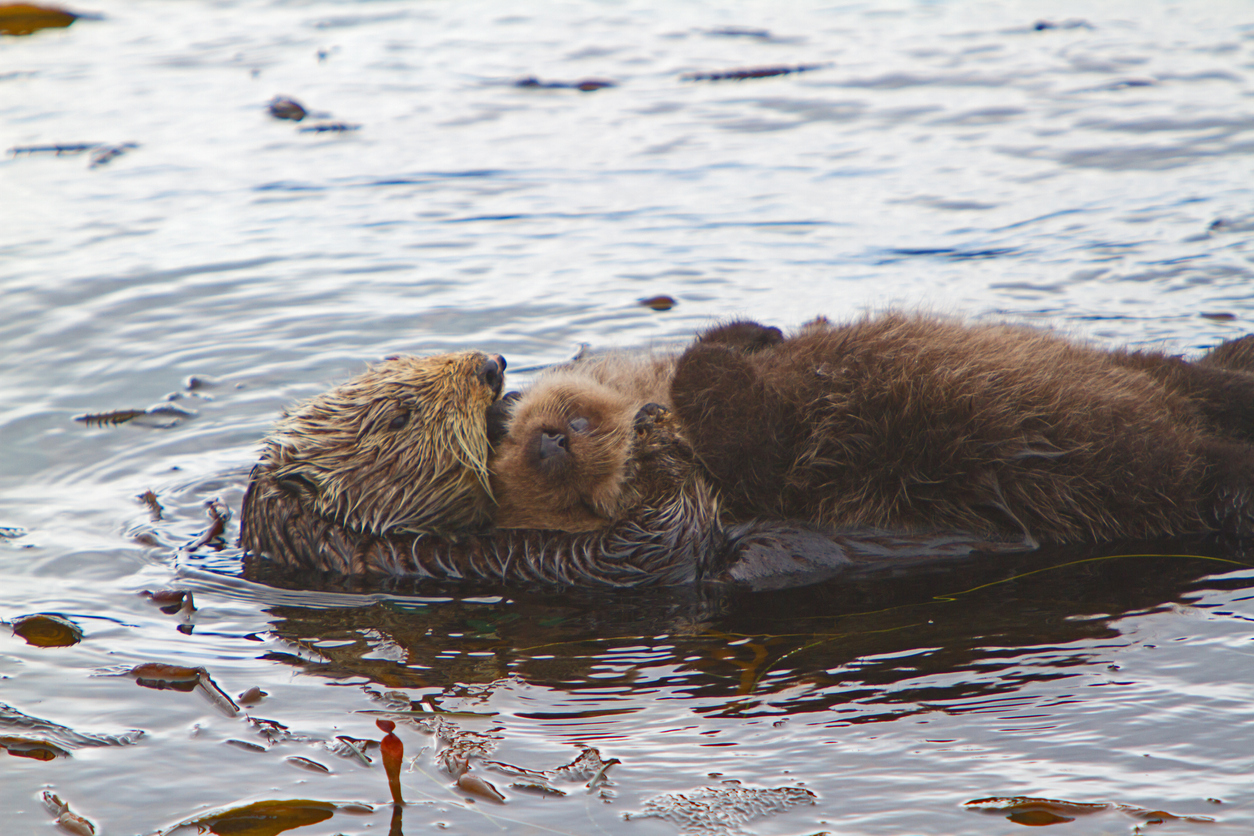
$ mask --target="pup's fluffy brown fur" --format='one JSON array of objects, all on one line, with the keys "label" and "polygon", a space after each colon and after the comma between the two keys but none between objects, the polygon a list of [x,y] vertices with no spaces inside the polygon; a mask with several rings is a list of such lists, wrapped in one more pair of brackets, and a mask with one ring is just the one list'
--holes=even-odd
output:
[{"label": "pup's fluffy brown fur", "polygon": [[642,463],[633,426],[642,406],[650,402],[668,405],[673,356],[612,353],[579,360],[546,372],[514,405],[508,423],[508,435],[497,447],[491,460],[492,485],[498,504],[494,521],[499,528],[538,528],[576,532],[600,529],[640,502],[638,470]]},{"label": "pup's fluffy brown fur", "polygon": [[1152,353],[1100,351],[1036,329],[998,325],[966,325],[939,318],[891,314],[836,327],[822,320],[765,347],[716,330],[688,350],[678,363],[672,394],[683,430],[734,514],[800,518],[835,527],[860,524],[901,530],[952,529],[992,533],[1020,530],[1043,542],[1098,541],[1182,534],[1218,526],[1244,531],[1250,528],[1249,491],[1254,482],[1254,448],[1245,442],[1254,428],[1254,377]]}]

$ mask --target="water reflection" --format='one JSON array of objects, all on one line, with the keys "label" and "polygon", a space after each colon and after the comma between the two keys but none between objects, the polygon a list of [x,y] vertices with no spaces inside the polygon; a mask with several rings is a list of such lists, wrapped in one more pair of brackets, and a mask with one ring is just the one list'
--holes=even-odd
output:
[{"label": "water reflection", "polygon": [[[1014,694],[1029,683],[1063,679],[1094,663],[1100,647],[1127,644],[1116,622],[1126,617],[1160,611],[1185,599],[1204,577],[1254,564],[1253,560],[1214,540],[1132,544],[1124,548],[1052,549],[1033,554],[974,558],[877,571],[799,589],[752,593],[721,587],[614,592],[472,589],[419,585],[408,590],[426,597],[396,596],[361,607],[277,606],[270,609],[274,632],[292,645],[292,651],[267,657],[312,674],[338,680],[363,679],[386,688],[445,688],[445,692],[413,707],[437,712],[445,699],[461,699],[476,688],[511,679],[598,699],[589,708],[545,709],[544,718],[585,718],[616,711],[615,697],[633,697],[621,710],[634,711],[642,694],[693,697],[692,711],[729,717],[835,711],[847,723],[877,722],[940,709],[959,713]],[[1254,586],[1254,579],[1236,577],[1231,588]]]}]

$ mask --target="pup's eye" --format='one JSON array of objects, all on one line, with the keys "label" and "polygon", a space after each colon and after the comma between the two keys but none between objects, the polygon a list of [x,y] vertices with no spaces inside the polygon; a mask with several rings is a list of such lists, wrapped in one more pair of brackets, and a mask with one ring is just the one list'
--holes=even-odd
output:
[{"label": "pup's eye", "polygon": [[388,429],[393,430],[398,430],[406,426],[410,418],[410,413],[408,410],[397,415],[391,419],[388,425]]},{"label": "pup's eye", "polygon": [[568,425],[572,431],[580,433],[586,433],[590,427],[590,423],[588,419],[583,417],[577,417],[570,420]]}]

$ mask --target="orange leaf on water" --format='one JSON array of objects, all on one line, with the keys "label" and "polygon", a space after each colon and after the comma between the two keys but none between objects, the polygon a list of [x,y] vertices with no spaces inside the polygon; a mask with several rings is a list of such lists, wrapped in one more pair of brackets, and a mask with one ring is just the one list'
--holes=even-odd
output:
[{"label": "orange leaf on water", "polygon": [[60,616],[44,614],[34,614],[16,618],[12,624],[14,634],[21,636],[28,644],[39,647],[68,647],[81,641],[83,634],[81,629],[71,621]]},{"label": "orange leaf on water", "polygon": [[79,16],[64,10],[22,3],[0,5],[0,34],[11,35],[28,35],[43,28],[64,28],[72,24]]},{"label": "orange leaf on water", "polygon": [[161,833],[170,833],[181,828],[193,828],[202,833],[206,831],[223,836],[274,836],[288,830],[324,821],[332,817],[337,808],[334,803],[309,800],[271,800],[263,801],[185,821],[175,828]]}]

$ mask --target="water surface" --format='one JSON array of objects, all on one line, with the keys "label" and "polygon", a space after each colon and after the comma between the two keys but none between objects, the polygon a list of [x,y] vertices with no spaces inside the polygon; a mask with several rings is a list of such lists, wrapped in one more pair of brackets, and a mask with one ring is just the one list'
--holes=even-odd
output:
[{"label": "water surface", "polygon": [[[49,788],[105,833],[150,833],[219,809],[281,798],[372,805],[302,827],[301,833],[407,832],[625,834],[1008,833],[1022,825],[963,804],[992,796],[1030,796],[1106,807],[1027,810],[1069,833],[1248,833],[1254,821],[1251,706],[1254,702],[1254,563],[1237,544],[1184,541],[985,559],[766,595],[693,589],[615,595],[437,587],[415,595],[296,591],[241,580],[238,550],[186,549],[207,528],[206,500],[238,506],[259,439],[286,403],[318,392],[386,354],[472,347],[506,354],[512,369],[534,369],[592,347],[680,344],[698,328],[740,314],[782,325],[902,306],[1038,324],[1099,343],[1191,353],[1250,330],[1254,18],[1247,3],[955,3],[713,3],[181,2],[101,0],[71,27],[0,39],[0,143],[4,149],[79,143],[136,146],[98,166],[86,154],[10,153],[0,159],[0,619],[55,612],[79,624],[85,638],[70,648],[36,648],[0,628],[0,739],[44,739],[67,753],[48,760],[0,755],[0,807],[22,833],[51,825],[38,795]],[[336,738],[379,739],[373,712],[402,709],[408,805],[394,821],[376,748],[368,766]],[[236,715],[198,691],[143,688],[125,671],[149,662],[201,668],[232,698],[257,685],[269,696]],[[86,426],[73,416],[155,406],[168,400],[195,413],[168,426]],[[506,794],[504,806],[460,792],[446,768],[451,751]],[[745,81],[686,81],[685,74],[804,64],[809,71]],[[140,591],[190,589],[197,611],[167,615]],[[299,124],[270,118],[265,104],[278,94],[297,98],[315,114]],[[515,87],[527,75],[546,81],[613,80],[596,92]],[[592,749],[611,767],[561,770]],[[660,293],[678,301],[660,313],[637,303]],[[511,787],[542,782],[565,796]],[[302,131],[332,121],[356,130]],[[151,490],[161,513],[136,499]]]}]

